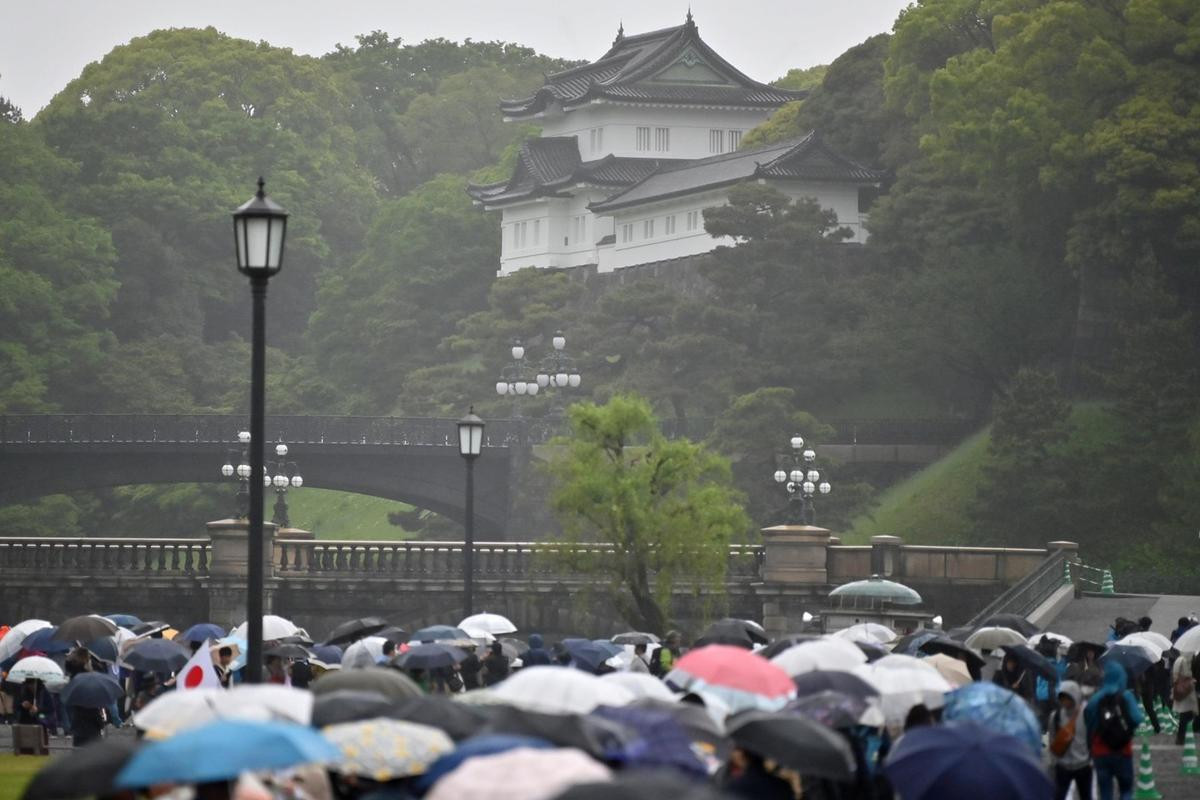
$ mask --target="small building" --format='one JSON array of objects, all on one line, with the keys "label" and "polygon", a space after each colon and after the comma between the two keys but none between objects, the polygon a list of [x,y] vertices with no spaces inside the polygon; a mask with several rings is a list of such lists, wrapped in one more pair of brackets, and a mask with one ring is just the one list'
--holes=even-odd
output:
[{"label": "small building", "polygon": [[704,233],[702,209],[726,202],[729,187],[744,180],[769,182],[793,198],[810,197],[838,214],[839,223],[851,228],[854,241],[864,241],[868,206],[883,174],[843,158],[815,132],[797,139],[750,150],[739,150],[743,134],[764,122],[776,108],[807,95],[756,82],[725,61],[702,40],[690,12],[684,25],[632,36],[619,30],[611,48],[595,62],[548,76],[544,85],[528,98],[500,102],[505,119],[540,123],[543,135],[523,143],[513,175],[506,181],[467,187],[477,205],[502,212],[501,276],[527,267],[560,268],[595,265],[600,272],[707,252],[724,243]]}]

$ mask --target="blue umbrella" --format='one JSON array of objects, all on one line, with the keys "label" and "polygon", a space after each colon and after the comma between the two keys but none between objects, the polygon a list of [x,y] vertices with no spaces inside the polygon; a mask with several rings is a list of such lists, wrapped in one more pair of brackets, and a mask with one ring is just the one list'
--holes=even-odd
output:
[{"label": "blue umbrella", "polygon": [[563,639],[561,644],[570,655],[576,666],[585,671],[595,673],[604,662],[613,656],[608,648],[602,647],[590,640],[579,638]]},{"label": "blue umbrella", "polygon": [[974,800],[1049,800],[1053,795],[1053,788],[1039,761],[1020,740],[972,722],[957,721],[939,725],[914,728],[901,738],[886,760],[882,770],[903,800],[943,800],[947,798],[970,798]]},{"label": "blue umbrella", "polygon": [[606,639],[596,639],[591,641],[602,650],[607,651],[610,658],[626,651],[622,644],[618,644]]},{"label": "blue umbrella", "polygon": [[902,637],[893,647],[892,652],[898,654],[916,656],[921,645],[925,642],[937,638],[943,634],[939,631],[923,629]]},{"label": "blue umbrella", "polygon": [[234,779],[244,771],[276,770],[301,764],[333,762],[341,757],[341,751],[311,727],[294,724],[232,720],[222,720],[201,727],[179,733],[166,740],[147,745],[140,749],[118,775],[113,785],[119,788],[139,788],[165,783],[200,784]]},{"label": "blue umbrella", "polygon": [[226,631],[219,626],[211,623],[199,623],[190,627],[175,637],[173,641],[184,643],[202,643],[206,640],[217,641],[227,635]]},{"label": "blue umbrella", "polygon": [[1115,661],[1124,667],[1131,680],[1137,677],[1151,667],[1154,662],[1144,649],[1135,645],[1110,644],[1107,650],[1099,659],[1101,663]]},{"label": "blue umbrella", "polygon": [[118,656],[117,649],[115,641],[110,637],[101,637],[86,643],[85,647],[92,655],[101,660],[110,663],[116,663]]},{"label": "blue umbrella", "polygon": [[171,674],[182,668],[192,656],[190,650],[170,640],[164,639],[146,639],[133,645],[123,658],[123,663],[134,670],[164,674]]},{"label": "blue umbrella", "polygon": [[947,693],[943,716],[944,720],[973,721],[1015,738],[1024,743],[1035,756],[1040,758],[1042,750],[1041,731],[1037,718],[1028,705],[1020,696],[1009,690],[989,682],[976,682]]},{"label": "blue umbrella", "polygon": [[425,773],[418,778],[416,785],[419,790],[426,791],[440,779],[454,770],[469,758],[500,753],[519,748],[553,749],[554,745],[543,739],[535,737],[509,734],[486,734],[472,737],[462,741],[453,752],[442,755],[431,764]]},{"label": "blue umbrella", "polygon": [[340,664],[342,658],[343,652],[342,648],[336,645],[320,644],[310,648],[315,658],[325,664]]},{"label": "blue umbrella", "polygon": [[68,652],[74,647],[73,643],[55,639],[54,635],[57,630],[56,626],[36,630],[27,636],[22,643],[22,649],[32,652],[36,651],[51,655]]},{"label": "blue umbrella", "polygon": [[456,647],[444,644],[434,643],[428,643],[414,646],[396,660],[396,666],[406,669],[431,669],[449,667],[464,660],[468,656],[464,651]]},{"label": "blue umbrella", "polygon": [[116,679],[109,674],[94,672],[83,672],[74,676],[60,694],[61,703],[65,706],[78,706],[86,708],[102,709],[107,707],[124,695],[124,691]]},{"label": "blue umbrella", "polygon": [[120,627],[128,628],[132,628],[132,626],[140,624],[143,621],[135,615],[123,613],[115,613],[113,614],[106,614],[102,616]]},{"label": "blue umbrella", "polygon": [[695,751],[692,740],[672,715],[666,712],[639,708],[602,706],[593,711],[592,715],[620,724],[636,732],[637,738],[610,749],[604,753],[604,760],[620,763],[627,769],[644,768],[648,769],[669,768],[700,778],[708,778],[707,767]]},{"label": "blue umbrella", "polygon": [[433,625],[414,632],[410,635],[410,641],[419,642],[432,642],[440,640],[463,640],[472,638],[466,632],[456,627],[445,625]]}]

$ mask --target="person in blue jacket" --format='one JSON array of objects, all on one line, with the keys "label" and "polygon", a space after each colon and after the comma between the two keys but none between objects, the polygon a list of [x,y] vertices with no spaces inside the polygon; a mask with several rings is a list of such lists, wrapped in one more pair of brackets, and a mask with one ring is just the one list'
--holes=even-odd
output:
[{"label": "person in blue jacket", "polygon": [[[1132,800],[1134,782],[1132,748],[1132,734],[1144,718],[1136,698],[1128,688],[1127,674],[1125,668],[1115,661],[1105,661],[1104,666],[1104,682],[1087,704],[1084,714],[1097,782],[1100,800],[1112,800],[1112,781],[1117,781],[1120,800]],[[1130,734],[1129,739],[1121,747],[1113,747],[1106,741],[1102,731],[1104,726],[1102,710],[1111,703],[1105,699],[1116,696],[1124,712],[1124,722]]]}]

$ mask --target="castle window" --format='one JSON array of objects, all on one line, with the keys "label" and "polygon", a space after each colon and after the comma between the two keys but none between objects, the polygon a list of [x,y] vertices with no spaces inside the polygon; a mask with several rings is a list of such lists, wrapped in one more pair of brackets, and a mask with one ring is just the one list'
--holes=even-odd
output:
[{"label": "castle window", "polygon": [[636,127],[636,151],[650,151],[650,127]]},{"label": "castle window", "polygon": [[654,237],[654,219],[649,219],[644,221],[644,239],[650,239]]},{"label": "castle window", "polygon": [[725,131],[720,129],[710,129],[710,153],[719,154],[725,152]]},{"label": "castle window", "polygon": [[700,211],[696,210],[697,211],[688,211],[686,217],[686,231],[693,231],[699,229]]},{"label": "castle window", "polygon": [[633,240],[633,224],[622,224],[621,229],[621,239],[622,243],[627,243]]},{"label": "castle window", "polygon": [[740,145],[742,135],[742,131],[738,130],[728,130],[729,146],[729,150],[732,151],[737,150]]},{"label": "castle window", "polygon": [[655,130],[655,150],[659,152],[666,152],[670,150],[670,129],[666,127],[657,127]]},{"label": "castle window", "polygon": [[603,147],[603,128],[592,128],[590,131],[590,147],[592,154],[597,154],[601,152]]},{"label": "castle window", "polygon": [[676,218],[673,214],[664,218],[664,231],[665,235],[673,235],[676,231]]}]

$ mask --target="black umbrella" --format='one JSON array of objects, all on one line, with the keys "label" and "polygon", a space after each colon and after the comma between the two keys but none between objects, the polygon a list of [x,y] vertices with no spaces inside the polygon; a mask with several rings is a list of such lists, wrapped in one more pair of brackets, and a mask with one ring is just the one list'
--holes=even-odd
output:
[{"label": "black umbrella", "polygon": [[813,670],[794,677],[793,681],[797,688],[797,697],[803,697],[829,691],[837,692],[863,699],[880,696],[880,692],[872,685],[858,676],[848,672],[832,670]]},{"label": "black umbrella", "polygon": [[397,657],[394,661],[395,666],[405,669],[420,669],[424,670],[449,667],[464,660],[467,656],[465,652],[457,647],[440,643],[428,643],[411,647],[407,652]]},{"label": "black umbrella", "polygon": [[170,627],[169,623],[161,621],[147,621],[135,625],[129,629],[134,634],[139,637],[151,636],[166,630]]},{"label": "black umbrella", "polygon": [[113,780],[140,745],[140,741],[130,737],[112,737],[77,748],[52,759],[36,773],[22,795],[22,800],[69,800],[73,798],[101,797],[116,794],[117,790],[112,787]]},{"label": "black umbrella", "polygon": [[390,625],[387,621],[379,617],[373,616],[349,620],[335,627],[323,644],[347,644],[377,633]]},{"label": "black umbrella", "polygon": [[167,674],[176,672],[188,662],[192,655],[191,651],[167,639],[148,639],[133,644],[123,657],[123,662],[132,669],[140,671]]},{"label": "black umbrella", "polygon": [[632,631],[618,634],[612,637],[611,641],[616,644],[629,645],[648,644],[658,644],[660,641],[659,637],[652,633]]},{"label": "black umbrella", "polygon": [[581,783],[573,785],[564,792],[555,796],[554,800],[612,800],[617,797],[623,800],[661,800],[666,797],[675,800],[721,800],[730,796],[702,783],[681,777],[673,772],[664,770],[646,771],[633,771],[617,773],[615,780],[595,783]]},{"label": "black umbrella", "polygon": [[301,659],[306,660],[314,657],[313,653],[305,647],[299,644],[291,643],[278,644],[264,651],[264,655],[278,657],[282,659]]},{"label": "black umbrella", "polygon": [[867,658],[867,662],[873,662],[889,654],[889,651],[880,644],[871,643],[860,640],[854,640],[853,643]]},{"label": "black umbrella", "polygon": [[1066,654],[1066,658],[1069,662],[1084,661],[1086,651],[1091,651],[1095,659],[1099,659],[1106,651],[1107,647],[1103,644],[1086,641],[1076,641],[1069,646]]},{"label": "black umbrella", "polygon": [[940,637],[923,642],[918,648],[918,652],[930,655],[940,653],[964,662],[973,680],[980,680],[986,661],[982,656],[961,642],[947,637]]},{"label": "black umbrella", "polygon": [[306,635],[298,633],[287,636],[278,639],[272,640],[275,645],[298,645],[306,648],[314,645],[313,640]]},{"label": "black umbrella", "polygon": [[995,614],[986,620],[980,627],[987,627],[991,626],[1012,628],[1027,637],[1042,632],[1040,628],[1032,623],[1026,618],[1018,614],[1009,613]]},{"label": "black umbrella", "polygon": [[460,741],[477,734],[486,723],[489,717],[488,709],[460,702],[455,702],[444,697],[425,695],[404,700],[386,716],[393,718],[428,725],[444,731],[455,741]]},{"label": "black umbrella", "polygon": [[379,631],[374,635],[399,644],[410,642],[410,634],[406,631],[396,626],[388,626]]},{"label": "black umbrella", "polygon": [[102,617],[85,616],[72,617],[61,623],[53,635],[55,639],[70,642],[76,641],[85,642],[100,638],[114,635],[117,630],[117,625],[111,621]]},{"label": "black umbrella", "polygon": [[941,631],[921,628],[898,639],[892,646],[892,653],[904,655],[915,655],[920,645],[927,641],[944,636]]},{"label": "black umbrella", "polygon": [[730,619],[716,622],[709,626],[694,643],[694,647],[700,647],[715,644],[729,645],[752,649],[754,644],[754,640],[740,621]]},{"label": "black umbrella", "polygon": [[124,692],[117,680],[110,675],[96,672],[84,672],[73,677],[59,695],[63,705],[101,709],[106,708],[122,696]]},{"label": "black umbrella", "polygon": [[1006,657],[1012,657],[1022,666],[1036,673],[1049,681],[1055,681],[1058,677],[1057,671],[1052,663],[1027,645],[1006,645],[1001,647]]},{"label": "black umbrella", "polygon": [[548,714],[523,710],[498,704],[489,710],[489,718],[479,733],[500,733],[530,736],[543,739],[561,747],[572,747],[582,750],[597,759],[602,759],[606,753],[619,750],[637,738],[637,733],[619,724],[596,717],[573,714]]},{"label": "black umbrella", "polygon": [[309,688],[315,695],[320,695],[345,690],[377,692],[396,701],[423,694],[422,689],[406,675],[394,669],[374,666],[363,669],[334,670],[325,673],[311,684]]},{"label": "black umbrella", "polygon": [[724,618],[717,623],[732,623],[741,626],[747,633],[754,643],[764,645],[770,643],[770,638],[763,627],[758,623],[748,619],[730,618]]},{"label": "black umbrella", "polygon": [[1128,645],[1112,644],[1100,658],[1100,663],[1106,663],[1110,661],[1115,661],[1124,667],[1130,679],[1136,678],[1148,669],[1155,663],[1145,649],[1135,645]]},{"label": "black umbrella", "polygon": [[830,728],[844,729],[855,727],[871,704],[865,699],[836,691],[821,691],[789,702],[784,711],[796,713]]},{"label": "black umbrella", "polygon": [[772,659],[776,656],[788,649],[802,643],[815,640],[821,637],[817,635],[803,634],[790,634],[782,638],[776,640],[762,649],[756,651],[758,655],[768,659]]},{"label": "black umbrella", "polygon": [[665,712],[671,715],[689,737],[695,741],[710,745],[718,757],[723,760],[728,754],[729,745],[723,731],[703,706],[693,703],[668,701],[650,698],[639,698],[625,707]]},{"label": "black umbrella", "polygon": [[313,727],[320,728],[329,725],[390,716],[397,707],[397,702],[376,691],[350,690],[339,690],[315,696],[313,706],[311,723]]},{"label": "black umbrella", "polygon": [[773,759],[783,766],[814,777],[828,778],[837,781],[852,781],[856,773],[856,761],[848,741],[834,731],[819,723],[797,714],[787,713],[769,713],[752,711],[735,716],[727,726],[728,735],[735,745],[766,758]]}]

